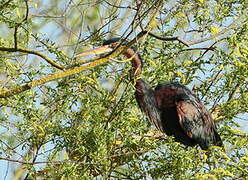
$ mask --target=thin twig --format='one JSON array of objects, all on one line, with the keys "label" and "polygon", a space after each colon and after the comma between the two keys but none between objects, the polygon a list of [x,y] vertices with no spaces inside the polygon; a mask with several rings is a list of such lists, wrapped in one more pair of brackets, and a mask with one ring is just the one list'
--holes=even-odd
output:
[{"label": "thin twig", "polygon": [[[239,22],[235,21],[227,27],[223,29],[223,30],[218,33],[202,39],[190,42],[182,39],[179,37],[161,37],[154,34],[150,32],[146,32],[149,33],[147,34],[157,39],[164,41],[178,41],[183,44],[189,47],[189,46],[201,43],[207,41],[211,40],[220,36],[221,35],[222,35],[231,30],[233,30],[233,27]],[[242,19],[244,17],[243,15],[238,18],[238,19]],[[244,22],[243,25],[248,23],[248,22]]]},{"label": "thin twig", "polygon": [[103,2],[104,2],[110,6],[120,9],[120,8],[123,9],[129,9],[136,10],[137,12],[137,8],[134,8],[130,6],[117,6],[110,3],[106,0],[103,0]]},{"label": "thin twig", "polygon": [[0,10],[1,9],[6,6],[12,1],[14,0],[9,0],[7,1],[0,6]]},{"label": "thin twig", "polygon": [[237,83],[233,90],[230,92],[227,102],[233,99],[235,95],[239,89],[240,85],[240,83]]},{"label": "thin twig", "polygon": [[88,163],[77,161],[66,161],[68,160],[62,161],[36,161],[32,162],[34,161],[30,162],[26,161],[18,160],[7,158],[0,157],[0,161],[1,160],[12,162],[18,163],[31,165],[40,164],[54,164],[69,163],[76,163],[81,164],[94,165],[98,163]]},{"label": "thin twig", "polygon": [[28,18],[29,11],[28,0],[25,0],[26,11],[24,19],[20,22],[15,25],[14,30],[14,48],[17,49],[18,47],[18,38],[17,40],[18,28],[24,23],[22,22],[26,22]]},{"label": "thin twig", "polygon": [[[64,67],[56,63],[51,59],[43,54],[39,53],[39,52],[23,48],[19,47],[18,46],[18,29],[22,24],[28,20],[29,12],[28,0],[25,0],[26,11],[25,16],[21,22],[17,23],[15,27],[14,28],[14,48],[12,48],[0,47],[0,51],[13,52],[21,52],[29,54],[33,54],[38,56],[44,59],[50,64],[55,67],[63,71]],[[9,0],[8,2],[10,2]]]},{"label": "thin twig", "polygon": [[[222,35],[234,29],[235,25],[236,27],[238,23],[243,17],[246,17],[246,15],[242,15],[235,20],[227,27],[222,30],[218,33],[202,39],[196,41],[190,42],[188,42],[188,44],[189,46],[201,43],[207,41],[211,40],[220,36],[221,35]],[[248,23],[247,21],[242,24],[244,25]]]},{"label": "thin twig", "polygon": [[161,37],[154,34],[150,32],[146,32],[149,33],[147,34],[157,39],[164,41],[178,41],[183,44],[187,46],[189,46],[189,42],[188,42],[184,40],[179,37]]},{"label": "thin twig", "polygon": [[207,47],[205,48],[189,48],[180,50],[180,52],[187,51],[201,50],[205,50],[210,51],[208,50],[213,51],[215,50],[215,47]]},{"label": "thin twig", "polygon": [[90,163],[82,161],[63,160],[53,161],[31,161],[33,162],[18,160],[8,158],[0,157],[0,160],[2,160],[17,163],[25,164],[29,165],[42,164],[57,164],[72,163],[88,165],[99,165],[100,162],[109,159],[113,159],[124,156],[132,155],[136,154],[134,155],[142,154],[148,152],[148,150],[142,150],[144,151],[139,150],[141,151],[136,151],[130,152],[119,154],[115,154],[111,156],[104,158],[95,163]]}]

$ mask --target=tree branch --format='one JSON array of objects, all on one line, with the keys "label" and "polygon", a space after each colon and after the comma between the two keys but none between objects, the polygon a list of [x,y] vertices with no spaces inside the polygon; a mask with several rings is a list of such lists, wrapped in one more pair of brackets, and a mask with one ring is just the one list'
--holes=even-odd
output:
[{"label": "tree branch", "polygon": [[31,162],[19,160],[12,159],[8,158],[0,157],[0,160],[2,160],[17,163],[32,165],[39,164],[54,164],[71,163],[81,164],[90,165],[99,165],[100,162],[105,160],[108,159],[113,159],[125,156],[137,154],[142,154],[146,152],[148,152],[148,150],[142,150],[140,151],[135,151],[119,154],[115,154],[108,157],[104,158],[100,160],[96,163],[88,163],[84,161],[76,161],[68,160],[52,161],[31,161]]},{"label": "tree branch", "polygon": [[7,1],[0,6],[0,9],[5,8],[3,7],[8,6],[8,4],[12,1],[14,0],[9,0]]},{"label": "tree branch", "polygon": [[[5,91],[1,91],[0,94],[0,98],[5,98],[10,96],[27,90],[31,88],[48,82],[61,78],[65,77],[82,72],[82,71],[90,69],[102,64],[106,62],[110,59],[114,58],[120,54],[124,51],[130,46],[135,43],[138,39],[142,38],[145,34],[145,33],[140,32],[137,36],[137,38],[135,38],[131,41],[125,46],[120,46],[114,51],[106,56],[105,57],[96,59],[96,60],[91,63],[87,64],[84,66],[77,67],[73,69],[63,72],[51,75],[41,79],[30,82],[22,86],[17,87],[17,88]],[[15,49],[13,48],[6,48],[10,51],[15,51]],[[0,50],[1,52],[1,48],[0,46]],[[20,51],[23,52],[25,51]]]},{"label": "tree branch", "polygon": [[26,161],[18,160],[7,158],[0,157],[0,161],[1,160],[17,163],[26,164],[30,165],[41,164],[50,164],[48,163],[55,164],[70,163],[76,163],[80,164],[93,165],[98,164],[96,163],[86,163],[84,162],[67,160],[63,161],[34,161],[30,162]]},{"label": "tree branch", "polygon": [[14,48],[17,49],[18,47],[18,41],[17,37],[18,29],[22,24],[23,22],[27,21],[29,12],[28,0],[25,0],[26,11],[24,19],[20,22],[16,24],[16,26],[14,28]]},{"label": "tree branch", "polygon": [[106,0],[103,0],[103,2],[104,2],[110,6],[120,9],[130,9],[138,11],[137,10],[139,9],[135,8],[134,8],[130,6],[117,6],[110,3]]},{"label": "tree branch", "polygon": [[187,46],[189,46],[189,42],[188,42],[184,40],[179,37],[161,37],[154,34],[150,32],[146,32],[149,33],[147,34],[157,39],[164,41],[178,41],[183,44]]},{"label": "tree branch", "polygon": [[[147,29],[147,30],[140,32],[134,39],[129,42],[124,46],[122,45],[118,47],[113,52],[102,58],[98,58],[93,62],[84,66],[77,67],[73,69],[63,72],[51,75],[41,79],[30,82],[24,85],[18,87],[14,89],[2,91],[0,93],[0,98],[5,98],[13,95],[27,90],[33,87],[52,81],[61,78],[65,77],[82,72],[82,71],[90,69],[102,64],[106,62],[110,59],[114,58],[120,54],[121,54],[145,35],[153,28],[157,26],[157,24],[155,25],[151,25],[157,13],[158,9],[157,7],[153,13],[152,12],[151,18],[145,29]],[[4,51],[13,52],[17,51],[29,53],[38,55],[38,56],[42,57],[50,63],[58,68],[64,69],[65,68],[58,65],[54,62],[54,61],[39,53],[34,51],[18,48],[17,49],[13,48],[6,48],[0,47],[0,51]],[[159,1],[160,5],[162,1]]]},{"label": "tree branch", "polygon": [[48,62],[48,63],[54,67],[59,68],[57,69],[63,70],[65,67],[58,64],[56,62],[45,55],[39,52],[23,48],[12,48],[0,47],[0,51],[13,52],[20,52],[30,54],[36,55],[42,58]]},{"label": "tree branch", "polygon": [[[188,43],[189,46],[196,44],[197,44],[207,41],[211,40],[218,37],[218,36],[222,35],[231,30],[233,30],[234,26],[236,28],[237,25],[239,21],[242,21],[240,20],[244,17],[246,17],[246,14],[245,16],[243,15],[239,17],[232,23],[227,27],[222,30],[218,33],[208,37],[195,41],[189,42]],[[243,25],[248,23],[248,22],[244,22]]]},{"label": "tree branch", "polygon": [[[18,40],[17,36],[18,32],[18,28],[23,24],[23,22],[27,21],[29,12],[28,0],[25,0],[26,11],[25,16],[21,22],[17,23],[15,27],[14,28],[14,48],[12,48],[0,47],[0,51],[13,52],[21,52],[29,54],[33,54],[38,56],[44,59],[50,64],[55,67],[61,70],[65,69],[64,68],[64,67],[56,63],[51,59],[43,54],[40,53],[36,51],[31,50],[18,47]],[[8,2],[10,2],[9,0]]]},{"label": "tree branch", "polygon": [[201,50],[205,50],[210,51],[208,50],[213,51],[215,50],[215,47],[210,46],[212,47],[200,48],[191,48],[183,49],[179,52],[188,51]]},{"label": "tree branch", "polygon": [[[190,42],[182,39],[179,37],[164,37],[158,36],[150,32],[145,32],[149,35],[157,39],[164,41],[178,41],[183,44],[189,47],[189,46],[201,43],[207,41],[211,40],[221,35],[222,35],[231,30],[233,30],[234,26],[235,28],[238,23],[238,21],[239,20],[240,22],[244,16],[245,17],[244,15],[241,16],[236,19],[239,19],[236,21],[235,21],[218,33],[208,37],[198,40]],[[243,25],[248,23],[248,22],[244,22]]]}]

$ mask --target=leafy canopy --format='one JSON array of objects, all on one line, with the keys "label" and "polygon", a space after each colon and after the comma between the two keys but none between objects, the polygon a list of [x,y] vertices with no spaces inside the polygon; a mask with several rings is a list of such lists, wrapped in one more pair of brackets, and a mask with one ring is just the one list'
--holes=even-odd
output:
[{"label": "leafy canopy", "polygon": [[[0,128],[1,132],[0,149],[1,169],[5,169],[5,178],[53,178],[81,179],[86,178],[117,178],[140,179],[144,178],[193,179],[242,179],[247,177],[248,156],[247,113],[248,103],[247,80],[248,71],[247,64],[247,6],[243,0],[219,1],[215,0],[141,1],[132,0],[124,1],[84,1],[80,0],[70,1],[48,0],[44,1],[9,0],[0,2]],[[129,61],[117,53],[102,60],[90,56],[83,59],[72,58],[78,53],[99,45],[105,40],[112,37],[120,37],[130,40],[137,38],[139,40],[131,43],[142,56],[144,64],[142,76],[152,85],[165,81],[179,81],[195,91],[210,111],[217,122],[218,130],[225,144],[226,153],[214,146],[209,152],[200,151],[199,147],[187,148],[175,142],[172,137],[162,136],[150,124],[147,118],[140,112],[134,99],[134,87],[129,75],[131,68]],[[147,34],[138,34],[147,30],[158,38]],[[5,168],[8,161],[15,171]],[[158,37],[174,37],[169,41]]]}]

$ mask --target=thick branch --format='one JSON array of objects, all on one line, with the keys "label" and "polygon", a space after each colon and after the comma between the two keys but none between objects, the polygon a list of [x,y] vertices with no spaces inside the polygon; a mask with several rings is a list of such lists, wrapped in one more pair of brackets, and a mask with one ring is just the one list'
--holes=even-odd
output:
[{"label": "thick branch", "polygon": [[90,64],[83,66],[75,68],[71,70],[66,71],[61,73],[54,74],[44,78],[37,80],[31,82],[24,85],[11,90],[4,91],[0,92],[0,98],[5,98],[10,96],[27,90],[33,87],[49,82],[53,80],[55,80],[64,77],[81,72],[82,71],[92,68],[101,64],[109,60],[107,59],[109,58],[102,58],[95,61]]},{"label": "thick branch", "polygon": [[[20,86],[14,89],[0,92],[0,98],[5,98],[10,96],[27,90],[31,88],[48,82],[61,78],[65,77],[82,72],[82,71],[90,69],[106,62],[110,59],[111,59],[117,56],[127,49],[129,46],[130,45],[135,43],[137,39],[143,38],[141,37],[145,35],[144,33],[140,33],[136,38],[128,43],[127,46],[122,46],[118,47],[115,51],[105,57],[97,59],[91,63],[90,63],[86,65],[82,66],[63,72],[51,75],[47,77],[37,80],[33,81],[22,86]],[[10,48],[8,48],[9,51],[13,51],[16,49]],[[1,48],[0,46],[0,50],[1,52]]]},{"label": "thick branch", "polygon": [[[145,35],[153,28],[158,24],[151,26],[149,25],[152,24],[152,23],[158,10],[157,8],[154,13],[152,15],[151,19],[146,27],[147,31],[146,30],[141,32],[131,41],[124,46],[120,46],[111,53],[106,56],[102,58],[96,59],[97,60],[84,66],[78,67],[75,68],[64,72],[55,74],[38,80],[33,81],[22,86],[20,86],[14,89],[0,92],[0,98],[5,98],[24,91],[36,86],[55,80],[61,78],[65,77],[82,72],[82,71],[90,69],[102,64],[106,62],[110,59],[114,58],[120,54],[121,54]],[[17,49],[13,48],[6,48],[0,47],[0,51],[16,52],[16,51],[29,53],[38,55],[38,56],[42,57],[47,60],[51,65],[51,63],[62,69],[64,69],[64,67],[58,66],[54,61],[39,53],[34,51],[18,48]]]}]

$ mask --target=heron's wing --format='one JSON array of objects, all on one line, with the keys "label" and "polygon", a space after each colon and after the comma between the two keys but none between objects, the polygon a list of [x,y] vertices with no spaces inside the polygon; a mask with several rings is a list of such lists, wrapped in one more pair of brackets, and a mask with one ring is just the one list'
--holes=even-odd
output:
[{"label": "heron's wing", "polygon": [[179,121],[180,125],[187,135],[191,138],[198,142],[202,149],[207,149],[210,145],[211,144],[223,147],[222,141],[218,133],[217,132],[216,127],[214,123],[214,121],[204,105],[199,102],[190,100],[185,100],[177,102],[177,110],[179,118]]},{"label": "heron's wing", "polygon": [[216,134],[215,129],[212,118],[206,109],[202,104],[195,102],[190,101],[192,100],[182,100],[178,102],[177,101],[177,106],[176,106],[179,118],[179,121],[180,125],[187,135],[191,138],[198,142],[203,149],[207,149],[208,145],[212,140],[213,142],[213,136],[211,136]]}]

